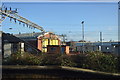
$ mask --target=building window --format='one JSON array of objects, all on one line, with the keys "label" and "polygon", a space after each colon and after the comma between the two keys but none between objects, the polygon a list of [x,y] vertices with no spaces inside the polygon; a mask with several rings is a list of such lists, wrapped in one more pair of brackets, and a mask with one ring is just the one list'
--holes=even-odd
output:
[{"label": "building window", "polygon": [[52,46],[51,51],[55,51],[57,49],[53,47]]}]

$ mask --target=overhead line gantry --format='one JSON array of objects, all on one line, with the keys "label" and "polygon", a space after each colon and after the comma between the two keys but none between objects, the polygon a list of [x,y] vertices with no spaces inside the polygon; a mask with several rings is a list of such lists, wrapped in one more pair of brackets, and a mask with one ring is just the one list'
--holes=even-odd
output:
[{"label": "overhead line gantry", "polygon": [[15,24],[17,20],[18,21],[20,25],[22,22],[24,27],[25,23],[27,27],[31,28],[35,28],[43,32],[45,32],[43,28],[42,27],[38,25],[23,17],[18,15],[17,9],[13,10],[12,10],[10,6],[9,11],[7,7],[5,7],[1,6],[0,9],[0,16],[1,16],[0,20],[0,24],[3,22],[6,17],[9,17],[11,22],[12,18],[15,22]]}]

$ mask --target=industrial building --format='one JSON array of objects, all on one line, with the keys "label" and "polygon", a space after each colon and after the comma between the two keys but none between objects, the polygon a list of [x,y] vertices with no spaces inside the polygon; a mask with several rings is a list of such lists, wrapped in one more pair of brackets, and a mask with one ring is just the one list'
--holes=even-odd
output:
[{"label": "industrial building", "polygon": [[38,49],[42,51],[43,52],[47,52],[47,45],[60,45],[61,44],[60,39],[58,36],[51,32],[47,32],[47,33],[42,34],[37,37],[38,39]]},{"label": "industrial building", "polygon": [[43,33],[37,32],[39,33],[33,33],[35,32],[31,33],[25,33],[19,34],[15,34],[16,37],[20,38],[20,39],[25,41],[29,43],[35,47],[36,49],[37,47],[37,43],[38,45],[37,38],[38,36],[42,34]]},{"label": "industrial building", "polygon": [[[59,36],[51,32],[47,32],[45,33],[31,33],[17,34],[14,36],[18,37],[23,40],[29,42],[29,44],[33,45],[33,46],[39,50],[44,53],[62,53],[69,54],[69,46],[66,46],[61,44],[61,40],[60,40]],[[26,47],[26,44],[25,46],[25,50],[30,52],[31,51],[33,50],[29,47]],[[54,50],[51,49],[55,48],[54,49]]]},{"label": "industrial building", "polygon": [[69,46],[63,45],[48,45],[47,47],[47,51],[49,54],[51,53],[58,54],[60,53],[65,54],[69,54]]},{"label": "industrial building", "polygon": [[3,58],[10,56],[12,53],[21,52],[22,53],[23,52],[27,52],[31,53],[36,54],[40,53],[41,51],[36,48],[35,46],[24,40],[13,35],[8,33],[0,32],[0,33],[2,37],[2,48],[1,49]]},{"label": "industrial building", "polygon": [[[73,42],[69,42],[69,46],[74,49],[70,49],[70,50],[78,52],[82,52],[85,51],[83,52],[94,51],[100,51],[104,53],[111,53],[119,55],[120,51],[120,42],[75,42],[71,41]],[[68,43],[67,42],[67,44],[68,44]],[[74,44],[73,45],[73,43],[74,43]],[[74,47],[73,48],[73,46],[74,46]]]},{"label": "industrial building", "polygon": [[[66,45],[61,45],[61,41],[58,35],[55,34],[51,32],[47,32],[45,33],[29,33],[19,34],[13,35],[7,34],[3,36],[4,42],[3,49],[4,47],[4,52],[6,56],[16,52],[19,50],[28,52],[32,53],[36,53],[37,50],[37,52],[50,53],[60,53],[73,54],[71,53],[77,54],[76,52],[82,53],[84,50],[84,52],[95,51],[100,51],[104,53],[111,53],[119,55],[120,51],[120,42],[79,42],[75,41],[67,42]],[[7,54],[8,53],[10,54]]]}]

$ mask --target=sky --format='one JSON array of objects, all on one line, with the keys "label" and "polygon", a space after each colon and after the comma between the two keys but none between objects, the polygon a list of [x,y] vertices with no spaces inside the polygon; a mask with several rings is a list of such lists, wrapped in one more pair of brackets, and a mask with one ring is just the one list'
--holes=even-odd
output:
[{"label": "sky", "polygon": [[90,1],[94,1],[97,2],[95,1],[100,2],[104,2],[102,1],[107,2],[118,2],[120,0],[0,0],[3,2],[29,2],[27,1],[31,2],[35,2],[48,1],[88,1],[86,2]]},{"label": "sky", "polygon": [[[43,27],[45,31],[49,31],[53,32],[58,35],[63,34],[67,35],[67,37],[66,37],[68,41],[70,40],[77,41],[82,40],[82,26],[81,22],[84,21],[85,39],[87,41],[98,41],[100,40],[99,37],[101,31],[103,36],[103,41],[108,41],[112,40],[117,41],[118,39],[118,6],[117,2],[8,2],[4,3],[4,5],[7,7],[12,7],[12,9],[18,8],[18,14],[23,17]],[[16,34],[20,32],[23,33],[29,33],[34,31],[36,32],[40,32],[40,31],[35,29],[35,30],[24,27],[23,26],[18,24],[17,22],[15,25],[14,21],[10,22],[9,18],[7,18],[3,21],[2,26],[2,30],[7,33],[11,33]],[[12,28],[11,30],[8,28]]]}]

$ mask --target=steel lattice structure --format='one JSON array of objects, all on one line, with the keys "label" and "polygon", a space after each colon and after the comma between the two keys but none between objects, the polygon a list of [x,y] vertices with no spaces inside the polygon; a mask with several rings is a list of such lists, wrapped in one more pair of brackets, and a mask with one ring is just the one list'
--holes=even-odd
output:
[{"label": "steel lattice structure", "polygon": [[25,25],[30,28],[35,28],[42,31],[43,32],[45,32],[43,28],[42,27],[38,25],[23,17],[18,15],[17,9],[15,10],[11,10],[11,6],[9,10],[6,10],[8,9],[4,7],[0,7],[0,18],[1,16],[0,20],[0,24],[3,22],[6,17],[9,17],[11,22],[12,18],[15,22],[15,24],[17,20],[18,21],[20,25],[22,22],[24,27]]}]

